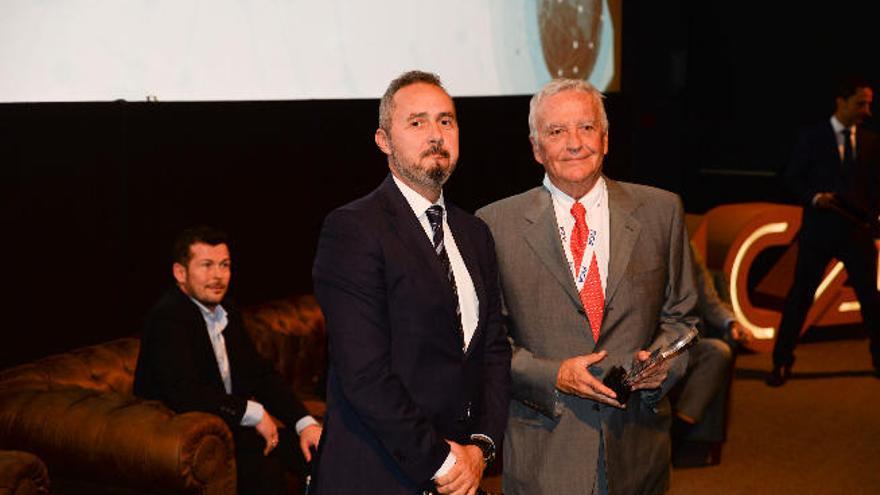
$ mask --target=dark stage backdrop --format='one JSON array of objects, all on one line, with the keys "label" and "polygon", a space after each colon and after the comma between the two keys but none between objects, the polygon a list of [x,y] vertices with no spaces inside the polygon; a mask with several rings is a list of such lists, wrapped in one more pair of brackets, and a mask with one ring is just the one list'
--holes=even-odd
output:
[{"label": "dark stage backdrop", "polygon": [[[184,226],[202,222],[226,228],[235,240],[232,294],[243,305],[311,290],[311,265],[320,224],[326,212],[373,189],[387,173],[385,159],[373,144],[377,110],[376,100],[339,100],[335,101],[159,103],[124,102],[0,104],[0,257],[3,261],[0,368],[76,347],[138,332],[145,312],[171,280],[169,243]],[[776,175],[784,164],[797,126],[829,115],[831,100],[825,96],[836,73],[857,69],[877,80],[875,19],[857,10],[861,2],[826,2],[805,12],[801,3],[745,1],[736,4],[694,1],[653,2],[625,1],[621,91],[608,96],[607,105],[612,126],[607,171],[611,177],[655,185],[682,193],[688,211],[701,212],[720,203],[757,200],[786,201]],[[532,158],[527,136],[528,97],[456,98],[461,124],[461,160],[446,190],[447,198],[468,210],[539,184],[542,172]]]},{"label": "dark stage backdrop", "polygon": [[[378,104],[377,100],[292,102],[28,104],[0,106],[11,146],[4,151],[2,215],[7,326],[4,335],[15,335],[23,345],[4,347],[4,360],[13,361],[136,332],[143,315],[171,279],[170,244],[178,230],[200,222],[225,228],[234,240],[232,296],[244,304],[311,290],[311,264],[321,223],[328,211],[372,190],[388,174],[386,160],[373,142]],[[533,162],[527,136],[528,97],[458,99],[457,104],[462,127],[460,164],[447,188],[447,197],[469,211],[540,182],[542,168]]]}]

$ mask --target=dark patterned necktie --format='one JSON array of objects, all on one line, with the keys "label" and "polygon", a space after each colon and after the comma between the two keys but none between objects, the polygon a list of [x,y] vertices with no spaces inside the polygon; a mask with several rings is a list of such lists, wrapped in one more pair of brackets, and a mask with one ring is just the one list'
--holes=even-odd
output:
[{"label": "dark patterned necktie", "polygon": [[843,163],[844,168],[848,168],[854,165],[854,154],[852,144],[851,136],[851,132],[849,128],[847,128],[840,131],[844,138],[844,150],[842,163]]},{"label": "dark patterned necktie", "polygon": [[442,225],[443,213],[443,207],[439,205],[433,205],[426,210],[426,212],[432,232],[433,245],[436,253],[446,274],[452,289],[455,301],[455,310],[458,323],[458,329],[461,340],[462,348],[464,348],[464,338],[461,320],[461,311],[458,299],[457,287],[454,274],[451,265],[444,243],[444,234]]}]

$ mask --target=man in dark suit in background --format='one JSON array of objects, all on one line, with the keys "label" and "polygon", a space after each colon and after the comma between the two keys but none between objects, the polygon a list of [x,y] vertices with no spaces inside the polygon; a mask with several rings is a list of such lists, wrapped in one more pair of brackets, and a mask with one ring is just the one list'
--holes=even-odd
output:
[{"label": "man in dark suit in background", "polygon": [[[201,411],[217,415],[229,425],[235,441],[239,493],[286,493],[285,469],[296,467],[294,442],[287,430],[294,427],[299,435],[299,446],[306,460],[310,459],[309,447],[317,447],[322,429],[291,392],[271,365],[260,357],[245,330],[240,313],[224,300],[231,276],[231,259],[225,234],[206,227],[185,230],[175,242],[173,270],[176,286],[167,291],[147,316],[134,381],[134,393],[143,398],[162,401],[176,412]],[[286,428],[279,428],[275,415]]]},{"label": "man in dark suit in background", "polygon": [[510,348],[501,324],[497,267],[492,239],[484,223],[445,201],[441,188],[454,169],[458,155],[458,126],[454,105],[436,75],[412,70],[391,82],[380,103],[379,128],[374,136],[378,146],[387,156],[391,173],[374,192],[329,214],[324,223],[313,268],[316,295],[325,315],[329,340],[328,404],[325,433],[317,456],[314,494],[411,494],[426,491],[473,495],[505,429],[509,396]]},{"label": "man in dark suit in background", "polygon": [[875,372],[880,378],[880,304],[876,287],[877,255],[872,232],[878,225],[880,161],[877,135],[859,126],[869,115],[874,93],[866,81],[853,78],[841,82],[835,96],[835,110],[831,118],[802,131],[785,177],[804,207],[799,241],[794,284],[787,297],[773,355],[773,369],[766,382],[771,386],[782,386],[790,377],[797,340],[827,264],[834,257],[844,262],[849,280],[858,297],[865,328],[869,336]]}]

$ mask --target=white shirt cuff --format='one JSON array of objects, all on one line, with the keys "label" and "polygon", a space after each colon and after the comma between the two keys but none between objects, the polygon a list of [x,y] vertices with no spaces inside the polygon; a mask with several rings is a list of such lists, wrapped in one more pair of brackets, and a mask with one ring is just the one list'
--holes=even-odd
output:
[{"label": "white shirt cuff", "polygon": [[307,415],[296,421],[295,428],[297,435],[300,435],[304,429],[310,426],[320,424],[312,416]]},{"label": "white shirt cuff", "polygon": [[446,474],[456,463],[457,459],[454,453],[450,451],[447,457],[432,478],[433,481]]},{"label": "white shirt cuff", "polygon": [[247,407],[240,424],[248,427],[256,426],[263,419],[264,409],[260,403],[249,400],[247,402]]}]

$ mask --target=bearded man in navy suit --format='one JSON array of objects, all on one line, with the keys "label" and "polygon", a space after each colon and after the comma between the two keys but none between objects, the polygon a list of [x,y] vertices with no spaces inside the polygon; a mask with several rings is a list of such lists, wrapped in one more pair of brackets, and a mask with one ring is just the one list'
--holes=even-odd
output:
[{"label": "bearded man in navy suit", "polygon": [[327,391],[328,409],[313,482],[314,494],[410,494],[426,492],[472,494],[478,489],[482,474],[502,436],[506,423],[509,395],[510,347],[501,323],[497,266],[492,238],[484,223],[444,200],[442,187],[454,169],[458,154],[458,126],[454,104],[436,75],[413,70],[392,81],[380,103],[379,127],[374,137],[378,146],[388,157],[390,174],[374,192],[332,212],[324,222],[313,270],[316,295],[326,317],[330,358]]}]

